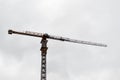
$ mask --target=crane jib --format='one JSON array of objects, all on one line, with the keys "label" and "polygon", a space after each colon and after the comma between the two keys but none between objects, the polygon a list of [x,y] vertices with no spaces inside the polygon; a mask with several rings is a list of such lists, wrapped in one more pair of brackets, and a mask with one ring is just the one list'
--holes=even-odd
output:
[{"label": "crane jib", "polygon": [[28,31],[19,32],[19,31],[8,30],[8,34],[14,34],[12,33],[17,34],[26,35],[36,37],[45,37],[51,39],[57,40],[70,42],[83,44],[90,45],[99,46],[103,47],[107,47],[107,45],[105,44],[98,43],[87,41],[77,40],[64,37],[58,36],[49,35],[46,33],[41,33]]}]

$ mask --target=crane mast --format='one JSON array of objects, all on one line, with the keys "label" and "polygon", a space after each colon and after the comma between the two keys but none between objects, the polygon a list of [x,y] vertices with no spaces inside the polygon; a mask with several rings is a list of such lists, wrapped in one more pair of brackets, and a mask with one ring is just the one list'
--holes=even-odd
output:
[{"label": "crane mast", "polygon": [[47,45],[48,39],[47,41],[45,36],[43,36],[41,42],[42,45],[40,51],[41,49],[41,80],[46,80],[46,59],[47,49],[48,49]]},{"label": "crane mast", "polygon": [[107,47],[107,45],[99,43],[92,42],[79,40],[72,39],[64,37],[58,36],[49,35],[45,33],[40,33],[28,31],[21,31],[23,32],[18,31],[8,30],[8,34],[17,34],[30,36],[37,37],[41,37],[42,38],[41,43],[41,50],[40,48],[41,52],[41,80],[46,80],[46,62],[47,48],[48,50],[47,44],[48,40],[46,39],[52,39],[57,40],[70,42],[82,44],[91,45],[103,47]]}]

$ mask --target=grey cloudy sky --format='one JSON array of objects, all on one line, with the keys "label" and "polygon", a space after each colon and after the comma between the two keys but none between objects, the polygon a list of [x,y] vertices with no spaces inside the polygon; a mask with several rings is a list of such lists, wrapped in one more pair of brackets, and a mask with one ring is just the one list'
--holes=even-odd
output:
[{"label": "grey cloudy sky", "polygon": [[120,22],[119,24],[120,18],[120,9],[119,0],[0,0],[0,80],[40,80],[40,57],[41,55],[39,50],[40,48],[40,40],[42,39],[32,37],[16,35],[11,35],[13,36],[7,34],[8,29],[11,29],[19,31],[28,30],[32,31],[41,32],[77,39],[90,41],[104,43],[109,46],[106,48],[97,47],[93,46],[89,46],[81,44],[76,44],[72,43],[49,40],[48,44],[49,50],[48,48],[47,61],[47,79],[50,80],[107,80],[120,80],[120,53],[119,55],[120,49],[119,50],[120,38],[119,36],[120,32]]}]

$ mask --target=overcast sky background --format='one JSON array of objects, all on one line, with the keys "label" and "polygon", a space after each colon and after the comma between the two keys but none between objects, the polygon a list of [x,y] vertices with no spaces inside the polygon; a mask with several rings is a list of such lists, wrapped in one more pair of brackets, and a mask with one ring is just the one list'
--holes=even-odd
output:
[{"label": "overcast sky background", "polygon": [[95,42],[104,43],[109,46],[106,48],[73,43],[63,42],[52,40],[48,40],[48,48],[49,46],[47,57],[47,80],[120,80],[120,48],[119,44],[120,38],[119,36],[120,32],[120,22],[119,24],[120,18],[120,0],[0,0],[0,80],[40,80],[40,61],[41,57],[40,48],[40,38],[36,38],[27,36],[13,35],[8,35],[8,29],[11,29],[19,31],[23,31],[28,30],[38,32],[42,32],[54,35],[62,36],[71,38],[75,39],[91,41]]}]

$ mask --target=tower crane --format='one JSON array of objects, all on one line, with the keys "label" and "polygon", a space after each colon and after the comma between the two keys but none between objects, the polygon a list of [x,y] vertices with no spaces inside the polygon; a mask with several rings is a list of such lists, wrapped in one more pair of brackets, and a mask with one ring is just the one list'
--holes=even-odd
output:
[{"label": "tower crane", "polygon": [[72,39],[64,37],[58,36],[50,35],[46,33],[42,33],[27,31],[15,31],[10,29],[9,31],[8,29],[8,34],[17,34],[30,36],[37,37],[41,37],[42,38],[41,43],[41,50],[40,48],[41,52],[41,80],[46,80],[46,60],[47,48],[48,50],[47,44],[48,40],[46,39],[52,39],[57,40],[70,42],[82,44],[90,45],[103,47],[107,47],[107,45],[99,43],[92,42],[79,40]]}]

